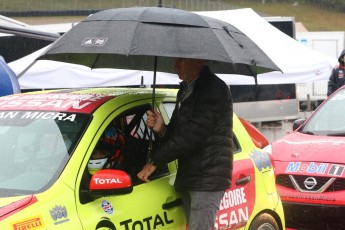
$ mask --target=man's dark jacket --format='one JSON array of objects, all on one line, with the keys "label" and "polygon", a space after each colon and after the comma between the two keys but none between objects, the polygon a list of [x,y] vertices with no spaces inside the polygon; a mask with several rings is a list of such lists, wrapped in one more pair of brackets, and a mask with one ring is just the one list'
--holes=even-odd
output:
[{"label": "man's dark jacket", "polygon": [[178,168],[175,186],[177,190],[206,191],[217,191],[224,190],[230,187],[231,183],[233,155],[232,128],[232,99],[230,91],[227,85],[220,79],[210,71],[206,66],[196,80],[192,94],[180,104],[179,98],[181,98],[181,88],[178,93],[178,100],[166,133],[157,149],[154,153],[152,159],[154,165],[163,165],[178,158]]},{"label": "man's dark jacket", "polygon": [[328,87],[327,96],[328,96],[345,84],[345,64],[343,60],[343,58],[345,54],[345,50],[343,50],[338,59],[339,65],[334,68],[333,69],[328,82]]},{"label": "man's dark jacket", "polygon": [[331,95],[331,94],[345,84],[345,66],[341,65],[339,65],[333,69],[330,77],[328,83],[328,87],[327,96]]}]

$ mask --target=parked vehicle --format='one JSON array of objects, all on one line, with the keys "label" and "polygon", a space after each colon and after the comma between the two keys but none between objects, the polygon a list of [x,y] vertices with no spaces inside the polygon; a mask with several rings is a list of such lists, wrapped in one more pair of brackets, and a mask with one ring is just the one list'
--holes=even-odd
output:
[{"label": "parked vehicle", "polygon": [[277,189],[282,200],[286,219],[286,227],[296,229],[343,229],[345,225],[344,213],[345,207],[345,123],[344,115],[345,111],[345,87],[342,87],[322,103],[307,120],[297,120],[294,124],[294,131],[281,139],[272,143],[271,149],[272,153],[271,157],[275,168],[276,180]]},{"label": "parked vehicle", "polygon": [[[138,180],[136,175],[146,162],[149,142],[149,130],[146,124],[146,111],[151,108],[152,90],[145,88],[95,88],[93,89],[72,89],[34,92],[0,97],[0,156],[2,163],[0,170],[0,229],[125,229],[186,229],[185,217],[180,198],[173,186],[178,162],[172,162],[156,170],[149,183],[144,183]],[[285,220],[281,202],[276,190],[272,165],[268,154],[255,146],[239,119],[234,114],[234,166],[232,186],[227,190],[222,200],[215,225],[217,229],[247,229],[256,230],[262,228],[276,230],[284,230]],[[115,121],[122,134],[121,160],[117,161],[121,167],[115,169],[107,168],[90,172],[88,164],[93,152],[107,127]],[[167,123],[176,102],[176,89],[157,89],[155,100],[157,106]],[[153,149],[156,141],[153,135]]]}]

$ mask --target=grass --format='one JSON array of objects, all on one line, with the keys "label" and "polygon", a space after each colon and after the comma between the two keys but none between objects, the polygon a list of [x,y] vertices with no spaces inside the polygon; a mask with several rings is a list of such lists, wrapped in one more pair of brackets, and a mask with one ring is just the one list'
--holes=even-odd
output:
[{"label": "grass", "polygon": [[[277,3],[274,1],[266,4],[262,4],[262,1],[238,0],[162,0],[163,6],[172,7],[194,11],[203,10],[220,10],[242,8],[251,8],[256,11],[267,16],[283,16],[294,17],[296,22],[302,22],[309,31],[345,31],[345,13],[332,11],[313,5],[309,5],[301,3],[297,4],[296,6],[291,3]],[[0,8],[3,11],[26,11],[49,10],[74,10],[97,9],[117,8],[121,7],[144,6],[156,6],[158,2],[157,0],[4,0],[0,1]]]},{"label": "grass", "polygon": [[293,16],[296,22],[302,22],[306,28],[310,31],[345,31],[345,13],[341,12],[337,12],[321,8],[314,5],[300,4],[296,6],[292,4],[286,3],[267,3],[265,4],[242,1],[236,1],[236,5],[240,8],[248,7],[251,8],[257,12],[261,12],[268,15],[275,16]]}]

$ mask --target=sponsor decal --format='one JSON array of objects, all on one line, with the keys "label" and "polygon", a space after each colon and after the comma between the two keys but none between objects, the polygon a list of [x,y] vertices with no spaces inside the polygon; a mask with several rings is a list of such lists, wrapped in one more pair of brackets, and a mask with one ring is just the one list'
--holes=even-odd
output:
[{"label": "sponsor decal", "polygon": [[289,162],[289,163],[286,168],[285,172],[288,173],[306,173],[311,174],[326,175],[339,177],[343,176],[344,171],[345,167],[344,165],[333,164],[323,163],[311,162],[307,163],[297,162]]},{"label": "sponsor decal", "polygon": [[215,226],[218,229],[231,226],[235,226],[239,227],[242,223],[247,223],[249,216],[249,211],[248,206],[247,199],[244,186],[243,188],[239,188],[232,190],[227,190],[224,195],[221,201],[216,221]]},{"label": "sponsor decal", "polygon": [[328,197],[323,195],[315,194],[305,194],[291,193],[287,193],[281,192],[279,194],[281,198],[297,199],[310,200],[316,201],[327,202],[335,202],[337,201],[336,198],[332,197]]},{"label": "sponsor decal", "polygon": [[70,114],[58,112],[50,112],[28,111],[24,113],[20,112],[10,111],[12,112],[0,112],[0,119],[11,119],[16,118],[19,116],[20,119],[29,119],[33,120],[35,119],[52,120],[56,120],[69,121],[74,122],[76,118],[77,114]]},{"label": "sponsor decal", "polygon": [[344,169],[345,167],[342,165],[340,165],[332,164],[328,172],[328,175],[341,176],[343,175]]},{"label": "sponsor decal", "polygon": [[163,215],[156,214],[155,216],[150,216],[145,218],[141,220],[136,220],[130,219],[120,222],[120,226],[124,226],[126,230],[133,229],[165,229],[169,228],[168,225],[173,223],[174,221],[175,220],[168,218],[168,213],[164,211]]},{"label": "sponsor decal", "polygon": [[0,210],[0,221],[1,221],[12,215],[17,214],[15,213],[19,212],[24,209],[37,202],[37,198],[34,195],[30,195],[22,199],[15,201],[14,202],[7,205],[1,207]]},{"label": "sponsor decal", "polygon": [[98,38],[88,37],[83,40],[81,45],[84,46],[104,46],[108,39],[109,38]]},{"label": "sponsor decal", "polygon": [[122,184],[122,180],[119,178],[99,178],[95,177],[97,178],[92,178],[96,185],[97,184],[102,184],[106,185],[115,184]]},{"label": "sponsor decal", "polygon": [[40,229],[45,227],[43,220],[41,216],[35,216],[37,217],[33,217],[21,220],[12,224],[14,230],[25,230],[29,229],[31,230],[36,229]]},{"label": "sponsor decal", "polygon": [[50,211],[50,214],[52,218],[54,221],[54,225],[56,225],[64,223],[69,221],[68,217],[67,219],[67,214],[68,214],[66,209],[65,206],[55,205],[57,206],[53,207]]},{"label": "sponsor decal", "polygon": [[101,206],[104,212],[106,212],[108,214],[112,214],[114,210],[113,209],[113,205],[112,207],[111,203],[106,200],[103,200],[101,204]]},{"label": "sponsor decal", "polygon": [[254,161],[254,163],[260,172],[261,171],[264,169],[268,168],[268,169],[272,168],[272,164],[270,159],[267,153],[258,150],[254,150],[249,154],[250,158]]},{"label": "sponsor decal", "polygon": [[27,110],[25,109],[36,110],[49,110],[53,111],[86,112],[91,112],[95,109],[101,104],[105,102],[109,98],[111,98],[111,96],[87,94],[88,95],[76,94],[58,93],[60,94],[51,94],[15,95],[4,98],[0,98],[0,109],[8,110],[13,109],[20,109]]}]

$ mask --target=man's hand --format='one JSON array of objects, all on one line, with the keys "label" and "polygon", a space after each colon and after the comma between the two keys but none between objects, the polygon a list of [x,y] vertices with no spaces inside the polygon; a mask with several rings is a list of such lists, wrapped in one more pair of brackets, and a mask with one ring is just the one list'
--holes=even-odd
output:
[{"label": "man's hand", "polygon": [[147,118],[146,123],[148,127],[153,129],[159,136],[164,136],[164,135],[166,131],[166,126],[163,119],[162,115],[160,114],[156,108],[155,109],[153,113],[151,110],[148,110],[147,113]]},{"label": "man's hand", "polygon": [[151,181],[147,178],[156,170],[157,167],[155,166],[151,163],[147,163],[143,168],[137,175],[139,179],[143,181],[147,182]]}]

